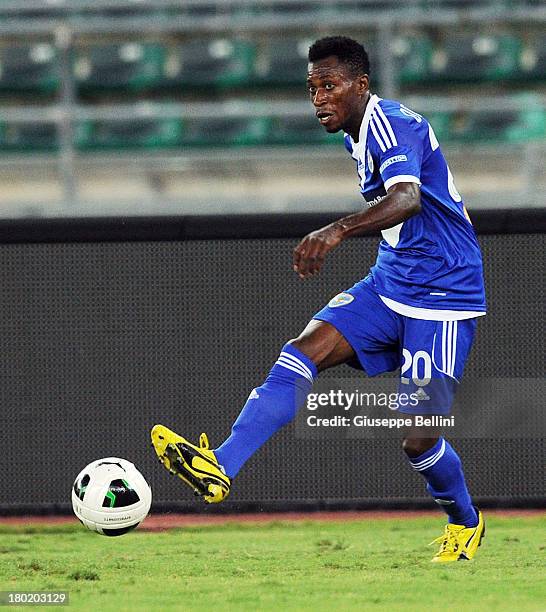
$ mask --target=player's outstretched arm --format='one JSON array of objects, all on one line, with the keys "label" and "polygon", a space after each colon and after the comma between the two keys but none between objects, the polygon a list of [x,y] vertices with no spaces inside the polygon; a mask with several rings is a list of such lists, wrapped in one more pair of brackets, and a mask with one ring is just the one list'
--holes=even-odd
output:
[{"label": "player's outstretched arm", "polygon": [[402,182],[390,187],[384,199],[377,205],[360,212],[350,215],[305,236],[294,250],[293,267],[294,271],[302,278],[310,277],[320,271],[327,253],[339,245],[345,238],[390,228],[402,222],[421,211],[420,187],[416,183]]}]

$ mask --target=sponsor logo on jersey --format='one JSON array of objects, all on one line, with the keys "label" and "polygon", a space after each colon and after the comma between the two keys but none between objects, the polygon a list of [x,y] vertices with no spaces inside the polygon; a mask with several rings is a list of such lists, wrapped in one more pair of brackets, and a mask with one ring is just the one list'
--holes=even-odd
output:
[{"label": "sponsor logo on jersey", "polygon": [[398,155],[391,157],[383,162],[379,169],[380,173],[389,166],[394,163],[405,161],[407,161],[407,156],[403,154],[399,155]]},{"label": "sponsor logo on jersey", "polygon": [[354,300],[354,296],[350,294],[346,293],[340,293],[330,300],[328,306],[333,308],[342,306],[346,305],[350,303]]}]

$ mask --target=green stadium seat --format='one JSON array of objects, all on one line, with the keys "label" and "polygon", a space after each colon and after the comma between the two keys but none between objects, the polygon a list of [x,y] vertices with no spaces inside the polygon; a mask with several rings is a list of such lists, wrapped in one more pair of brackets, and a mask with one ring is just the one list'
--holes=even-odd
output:
[{"label": "green stadium seat", "polygon": [[163,84],[172,87],[233,87],[245,85],[250,82],[255,53],[254,45],[245,41],[218,38],[213,40],[207,39],[191,40],[187,42],[170,47],[164,66],[164,75]]},{"label": "green stadium seat", "polygon": [[519,69],[518,60],[521,50],[521,40],[508,35],[484,34],[454,34],[446,33],[443,44],[432,53],[431,68],[431,78],[436,81],[448,83],[455,82],[468,82],[486,80],[510,79],[516,75]]},{"label": "green stadium seat", "polygon": [[122,89],[137,90],[156,86],[161,82],[163,67],[165,59],[165,49],[163,45],[154,43],[131,42],[127,41],[118,43],[98,44],[77,48],[74,53],[74,61],[73,70],[76,83],[81,90]]},{"label": "green stadium seat", "polygon": [[187,16],[194,18],[213,18],[218,16],[219,12],[223,12],[214,4],[209,4],[205,3],[201,4],[194,4],[186,5],[180,2],[179,6],[174,6],[167,11],[172,15],[176,16],[180,15]]},{"label": "green stadium seat", "polygon": [[309,47],[314,39],[299,37],[270,39],[261,47],[255,63],[255,83],[263,85],[299,85],[304,89],[307,72],[307,55]]},{"label": "green stadium seat", "polygon": [[251,118],[240,117],[232,118],[214,118],[192,119],[184,119],[184,131],[182,139],[183,144],[189,146],[204,146],[208,147],[238,145],[255,145],[262,144],[266,141],[269,130],[269,120],[263,117]]},{"label": "green stadium seat", "polygon": [[453,114],[450,137],[453,141],[463,143],[486,142],[490,143],[511,142],[525,142],[535,139],[545,138],[546,132],[546,116],[543,108],[512,110],[499,111],[479,110]]},{"label": "green stadium seat", "polygon": [[517,122],[506,126],[504,134],[506,142],[525,142],[531,140],[540,140],[546,138],[546,110],[539,96],[532,94],[521,94],[515,97],[520,101],[521,108]]},{"label": "green stadium seat", "polygon": [[271,144],[293,145],[314,144],[343,144],[343,131],[336,134],[328,134],[313,116],[311,112],[308,118],[296,117],[272,117],[270,120],[270,130],[268,141]]},{"label": "green stadium seat", "polygon": [[54,123],[40,123],[28,122],[6,122],[0,123],[0,150],[3,152],[38,152],[51,151],[56,149],[58,145],[58,139],[57,128]]},{"label": "green stadium seat", "polygon": [[491,4],[491,2],[496,2],[500,4],[504,1],[514,1],[512,0],[487,0],[420,0],[421,8],[427,11],[454,9],[463,10],[476,7],[477,6],[485,4]]},{"label": "green stadium seat", "polygon": [[546,80],[546,34],[541,34],[531,38],[528,44],[526,44],[520,56],[520,78]]},{"label": "green stadium seat", "polygon": [[303,14],[309,15],[309,13],[319,13],[322,8],[320,2],[311,3],[305,2],[298,2],[294,0],[287,0],[289,1],[275,3],[275,2],[270,3],[266,2],[261,3],[257,2],[253,8],[253,14],[257,15],[273,17],[279,17],[300,16]]},{"label": "green stadium seat", "polygon": [[428,37],[422,36],[400,36],[394,38],[391,43],[391,47],[393,52],[399,82],[406,84],[425,82],[429,77],[432,54],[432,42]]},{"label": "green stadium seat", "polygon": [[181,119],[132,118],[130,119],[122,119],[82,122],[77,125],[75,131],[75,146],[80,150],[96,150],[146,148],[166,148],[180,146],[183,127]]},{"label": "green stadium seat", "polygon": [[24,91],[45,94],[55,92],[59,87],[60,81],[57,66],[58,53],[56,47],[48,42],[37,42],[35,43],[19,43],[0,47],[0,89],[6,91],[22,92]]}]

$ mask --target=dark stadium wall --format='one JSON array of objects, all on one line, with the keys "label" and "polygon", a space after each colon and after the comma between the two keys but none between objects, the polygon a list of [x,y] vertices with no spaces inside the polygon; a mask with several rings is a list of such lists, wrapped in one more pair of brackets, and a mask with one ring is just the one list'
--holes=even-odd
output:
[{"label": "dark stadium wall", "polygon": [[[155,510],[216,511],[431,506],[421,478],[406,465],[398,439],[311,439],[298,434],[297,424],[290,425],[248,462],[226,503],[213,510],[194,500],[191,492],[159,466],[149,445],[149,428],[158,421],[194,439],[205,430],[214,446],[223,440],[251,389],[263,380],[283,343],[296,335],[326,301],[364,276],[374,259],[378,237],[353,238],[332,254],[320,276],[302,283],[291,270],[292,251],[298,237],[329,219],[321,215],[254,217],[58,220],[0,222],[2,359],[0,385],[3,426],[0,468],[0,512],[68,512],[72,481],[85,464],[103,456],[120,456],[134,462],[151,484]],[[509,416],[525,405],[544,404],[540,386],[532,383],[544,378],[544,356],[546,216],[543,210],[474,215],[484,255],[489,315],[479,322],[477,339],[465,374],[492,382],[486,393],[471,396],[471,410]],[[536,429],[530,435],[514,437],[492,429],[490,434],[454,440],[465,462],[470,487],[478,503],[489,505],[532,506],[546,503],[543,475],[535,467],[543,463],[546,447],[544,430]],[[320,376],[325,382],[340,377],[365,384],[365,377],[345,366]],[[517,393],[497,389],[494,380],[509,381]]]}]

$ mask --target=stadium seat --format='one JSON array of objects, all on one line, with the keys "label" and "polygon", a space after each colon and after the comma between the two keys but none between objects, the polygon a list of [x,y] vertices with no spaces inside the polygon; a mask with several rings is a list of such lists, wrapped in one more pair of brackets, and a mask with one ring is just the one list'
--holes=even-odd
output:
[{"label": "stadium seat", "polygon": [[263,85],[300,85],[304,89],[307,69],[307,55],[309,47],[312,43],[313,39],[301,37],[271,38],[260,47],[255,66],[255,83]]},{"label": "stadium seat", "polygon": [[532,140],[543,140],[546,136],[546,110],[540,98],[534,94],[521,94],[517,97],[521,102],[522,111],[519,111],[518,121],[505,127],[504,137],[507,142],[520,142]]},{"label": "stadium seat", "polygon": [[518,72],[518,60],[521,49],[521,40],[508,35],[484,34],[454,34],[446,33],[443,41],[432,55],[431,68],[431,76],[433,80],[449,83],[454,81],[465,82],[488,80],[510,79]]},{"label": "stadium seat", "polygon": [[86,121],[79,124],[75,130],[75,146],[81,150],[142,148],[166,148],[180,145],[183,125],[180,119],[135,118],[133,119],[123,119],[96,121]]},{"label": "stadium seat", "polygon": [[212,40],[204,38],[190,41],[170,47],[164,66],[164,77],[163,84],[168,86],[201,87],[234,87],[247,84],[250,80],[255,53],[253,44],[243,41],[217,38]]},{"label": "stadium seat", "polygon": [[51,93],[58,89],[60,82],[56,63],[58,55],[56,47],[48,42],[38,42],[34,43],[19,43],[0,47],[0,89],[11,91],[25,91],[44,94]]},{"label": "stadium seat", "polygon": [[464,10],[485,4],[486,6],[491,4],[491,2],[496,2],[500,4],[504,1],[513,1],[511,0],[493,0],[421,0],[420,2],[422,9],[428,11],[452,9]]},{"label": "stadium seat", "polygon": [[520,78],[529,79],[535,79],[546,80],[546,34],[542,34],[534,36],[530,39],[529,43],[525,45],[520,56]]},{"label": "stadium seat", "polygon": [[0,124],[0,150],[3,152],[35,152],[50,151],[56,149],[58,144],[57,128],[54,123],[16,122],[4,122]]},{"label": "stadium seat", "polygon": [[472,142],[522,142],[542,138],[546,135],[546,117],[544,109],[540,108],[531,109],[498,111],[482,110],[474,110],[467,112],[453,114],[450,134],[452,141],[465,143]]},{"label": "stadium seat", "polygon": [[309,117],[272,117],[270,120],[270,130],[268,140],[270,144],[294,145],[317,144],[343,144],[343,131],[336,134],[328,134],[320,125],[311,112]]},{"label": "stadium seat", "polygon": [[391,43],[391,47],[393,52],[398,78],[401,83],[408,84],[422,82],[426,80],[429,76],[430,66],[432,55],[432,43],[428,37],[418,35],[413,36],[403,36],[395,37]]},{"label": "stadium seat", "polygon": [[162,44],[134,42],[123,42],[104,44],[95,44],[84,47],[80,47],[75,50],[74,68],[74,75],[79,88],[83,90],[118,89],[130,89],[135,90],[155,86],[161,81],[165,55],[165,48]]},{"label": "stadium seat", "polygon": [[255,145],[264,143],[267,139],[267,135],[269,131],[269,122],[267,118],[260,117],[256,118],[231,118],[217,117],[219,118],[188,119],[184,121],[184,131],[182,139],[183,144],[190,146],[208,146],[206,147],[237,145]]}]

